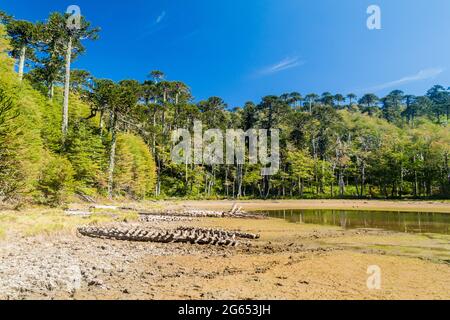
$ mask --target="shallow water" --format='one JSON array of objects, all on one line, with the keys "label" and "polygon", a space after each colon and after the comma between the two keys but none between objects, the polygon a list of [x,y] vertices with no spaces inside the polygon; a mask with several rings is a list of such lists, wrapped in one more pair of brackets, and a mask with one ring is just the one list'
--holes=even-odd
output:
[{"label": "shallow water", "polygon": [[299,223],[325,225],[339,226],[345,229],[372,228],[410,233],[427,233],[450,234],[450,214],[436,213],[391,212],[363,211],[327,210],[276,210],[272,211],[264,211],[264,213],[268,213],[270,217],[284,219],[293,223]]}]

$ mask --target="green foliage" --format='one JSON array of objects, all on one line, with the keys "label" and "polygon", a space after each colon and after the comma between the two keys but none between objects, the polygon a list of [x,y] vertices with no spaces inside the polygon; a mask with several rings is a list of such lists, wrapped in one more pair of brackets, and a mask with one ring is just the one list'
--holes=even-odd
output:
[{"label": "green foliage", "polygon": [[22,20],[11,20],[7,25],[7,30],[10,40],[11,45],[13,49],[12,53],[13,57],[18,58],[23,47],[29,49],[28,57],[35,57],[30,47],[35,41],[37,36],[37,30],[34,24],[30,22]]},{"label": "green foliage", "polygon": [[155,162],[147,146],[141,138],[131,134],[119,134],[117,141],[117,150],[116,165],[114,173],[114,189],[116,194],[129,195],[136,199],[142,199],[153,194],[156,176]]},{"label": "green foliage", "polygon": [[70,162],[66,158],[55,156],[50,156],[43,167],[37,183],[37,189],[40,193],[38,197],[38,201],[44,204],[52,206],[58,206],[65,202],[69,196],[73,193],[74,178],[74,171]]},{"label": "green foliage", "polygon": [[[62,118],[64,67],[69,40],[73,43],[72,59],[85,52],[81,39],[96,39],[98,31],[83,19],[81,32],[67,30],[64,14],[52,13],[45,23],[32,24],[24,21],[17,21],[2,13],[0,21],[8,25],[9,43],[5,27],[0,24],[0,201],[11,199],[34,200],[53,205],[61,204],[74,191],[94,195],[122,196],[140,200],[149,197],[228,198],[268,198],[289,197],[312,198],[339,197],[393,197],[450,197],[450,89],[436,84],[424,96],[412,96],[396,89],[383,98],[370,93],[359,98],[354,94],[330,93],[301,95],[297,92],[262,97],[261,102],[247,102],[244,107],[231,110],[220,97],[212,97],[194,104],[188,85],[178,81],[168,81],[162,71],[152,71],[150,80],[141,83],[135,80],[115,81],[96,79],[87,71],[73,70],[70,83],[69,129],[62,134]],[[280,129],[281,167],[277,174],[269,177],[261,176],[261,165],[180,165],[171,162],[171,131],[178,128],[192,130],[195,120],[203,121],[204,129]],[[20,82],[13,70],[13,59],[27,46],[27,58],[37,63],[29,67],[24,81]]]},{"label": "green foliage", "polygon": [[314,177],[315,162],[314,161],[307,152],[299,150],[294,151],[290,151],[288,154],[288,162],[291,167],[291,171],[292,175],[298,179],[298,187],[300,196],[303,196],[304,189],[304,185],[305,181],[307,182],[311,181]]},{"label": "green foliage", "polygon": [[[0,69],[5,71],[0,73],[0,90],[2,98],[2,106],[10,105],[9,110],[3,112],[3,117],[9,120],[4,125],[2,131],[2,137],[0,143],[0,148],[3,155],[3,166],[1,170],[5,178],[3,182],[10,191],[14,190],[14,195],[9,195],[14,198],[21,197],[27,197],[34,192],[34,185],[38,176],[42,160],[43,145],[41,137],[42,119],[42,114],[45,108],[45,104],[44,99],[27,84],[20,84],[17,77],[12,71],[10,60],[3,51],[2,49],[8,47],[0,36]],[[0,34],[2,29],[0,26]]]},{"label": "green foliage", "polygon": [[14,119],[19,116],[13,103],[0,88],[0,200],[7,200],[12,196],[20,189],[23,178],[22,173],[17,165],[19,161],[17,151],[17,139],[18,129],[13,123]]},{"label": "green foliage", "polygon": [[8,75],[12,76],[12,70],[14,63],[13,59],[10,58],[7,53],[11,50],[11,46],[9,42],[6,38],[6,31],[4,26],[0,23],[0,75]]},{"label": "green foliage", "polygon": [[107,161],[106,150],[98,130],[89,126],[86,122],[81,122],[71,128],[67,143],[67,153],[74,170],[74,177],[76,181],[77,187],[85,193],[93,194],[97,190],[103,190],[106,186],[106,178],[105,174]]}]

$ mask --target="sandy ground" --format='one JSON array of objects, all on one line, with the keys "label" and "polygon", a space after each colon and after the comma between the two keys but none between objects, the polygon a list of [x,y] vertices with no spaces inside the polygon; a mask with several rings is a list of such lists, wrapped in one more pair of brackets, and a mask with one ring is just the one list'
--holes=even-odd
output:
[{"label": "sandy ground", "polygon": [[[415,235],[373,230],[344,230],[334,227],[294,224],[274,219],[265,220],[211,219],[207,218],[186,222],[159,223],[158,227],[173,228],[181,224],[203,227],[236,230],[262,234],[260,240],[245,241],[237,248],[172,244],[138,243],[86,238],[67,231],[56,234],[27,237],[16,235],[0,241],[0,299],[244,299],[450,299],[450,236],[440,235]],[[378,265],[381,270],[381,290],[371,290],[367,288],[368,266]],[[170,204],[174,206],[202,207],[199,202]],[[213,202],[210,208],[222,205],[228,208],[229,203]]]}]

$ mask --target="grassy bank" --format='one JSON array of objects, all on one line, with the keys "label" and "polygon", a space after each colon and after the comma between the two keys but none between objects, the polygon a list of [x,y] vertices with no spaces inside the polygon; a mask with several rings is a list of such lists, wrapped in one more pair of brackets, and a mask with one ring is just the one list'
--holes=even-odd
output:
[{"label": "grassy bank", "polygon": [[125,220],[130,221],[137,220],[138,216],[137,213],[123,212],[119,211],[113,215],[100,212],[96,212],[88,217],[70,216],[66,215],[62,209],[32,208],[20,212],[16,211],[0,211],[0,240],[9,237],[19,236],[30,237],[40,235],[53,235],[61,233],[73,233],[78,226],[86,224],[99,224],[117,221],[121,221]]}]

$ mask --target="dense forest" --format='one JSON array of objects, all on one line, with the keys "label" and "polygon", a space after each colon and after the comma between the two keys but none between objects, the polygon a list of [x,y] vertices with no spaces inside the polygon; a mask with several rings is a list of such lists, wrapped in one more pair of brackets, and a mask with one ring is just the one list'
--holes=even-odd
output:
[{"label": "dense forest", "polygon": [[[72,62],[85,53],[84,42],[97,40],[101,32],[83,18],[79,29],[68,28],[65,14],[53,13],[44,21],[35,23],[18,20],[0,11],[0,201],[29,202],[58,205],[76,195],[81,196],[140,199],[173,197],[196,198],[314,198],[351,197],[355,198],[450,197],[450,129],[448,125],[450,113],[450,88],[436,85],[422,96],[415,96],[396,90],[384,97],[368,94],[358,97],[354,94],[310,94],[290,93],[263,97],[259,102],[247,102],[244,106],[232,108],[217,96],[196,103],[187,84],[177,81],[168,81],[162,71],[152,71],[144,82],[129,79],[117,82],[97,78],[88,71],[71,69]],[[195,120],[202,120],[205,131],[209,128],[227,129],[280,128],[281,168],[276,176],[261,176],[261,165],[179,165],[171,161],[171,131],[180,128],[192,129]]]}]

